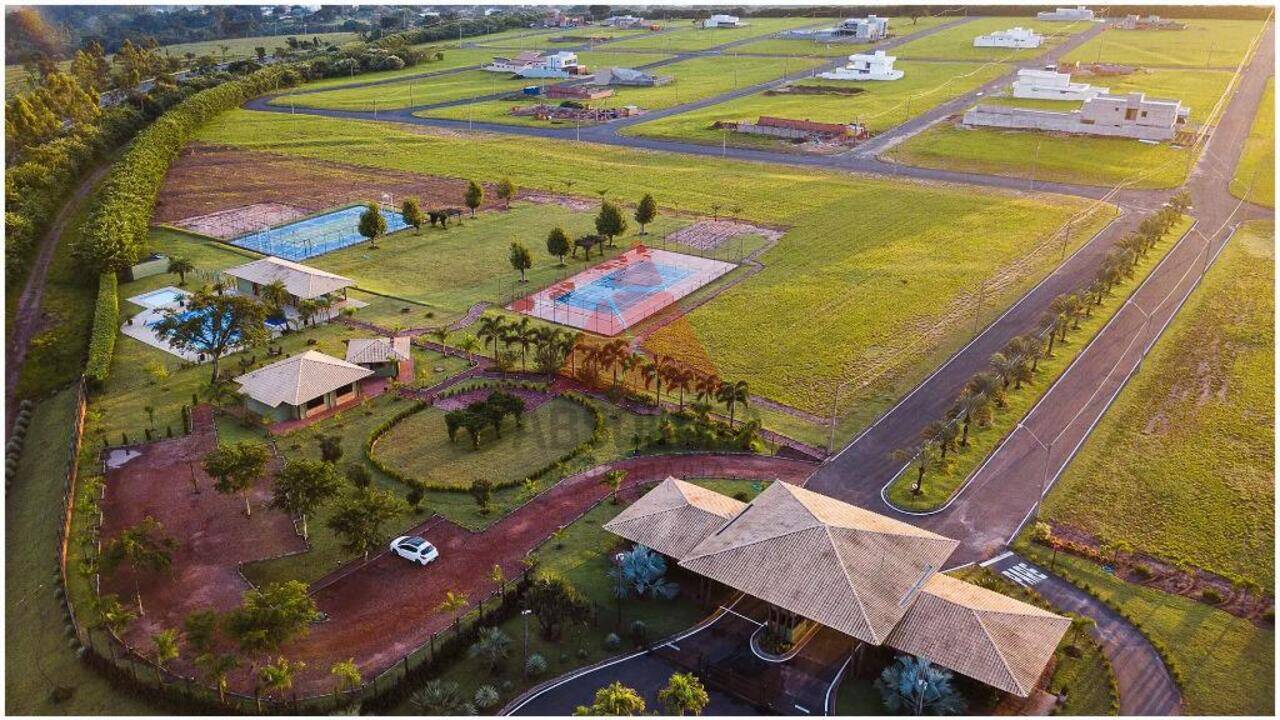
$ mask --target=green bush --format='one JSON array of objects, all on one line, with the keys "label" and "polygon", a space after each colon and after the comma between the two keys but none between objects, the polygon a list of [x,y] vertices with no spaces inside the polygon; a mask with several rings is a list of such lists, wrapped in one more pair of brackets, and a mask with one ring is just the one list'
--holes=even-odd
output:
[{"label": "green bush", "polygon": [[98,295],[95,305],[93,325],[85,374],[91,384],[99,386],[107,379],[111,366],[115,341],[119,328],[119,311],[117,293],[117,278],[113,272],[105,272],[100,275]]}]

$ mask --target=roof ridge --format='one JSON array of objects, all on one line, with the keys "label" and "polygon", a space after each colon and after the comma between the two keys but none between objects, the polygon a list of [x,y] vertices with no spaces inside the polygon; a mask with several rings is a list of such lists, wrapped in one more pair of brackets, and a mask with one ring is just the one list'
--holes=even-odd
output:
[{"label": "roof ridge", "polygon": [[1003,653],[1001,652],[999,644],[994,641],[987,626],[982,617],[975,608],[966,608],[973,616],[983,631],[983,636],[995,653],[1006,673],[1020,692],[1026,692],[1026,689],[1018,677],[1013,671]]},{"label": "roof ridge", "polygon": [[[728,551],[751,547],[755,545],[785,537],[809,530],[814,528],[810,526],[795,529],[775,535],[760,538],[744,544],[737,544],[722,548],[713,552],[696,555],[692,555],[679,562],[680,565],[687,561],[711,556],[723,553]],[[725,520],[725,524],[733,522],[752,506],[749,504],[732,517]],[[717,529],[717,533],[724,528],[724,523]]]},{"label": "roof ridge", "polygon": [[[858,609],[872,637],[878,645],[883,644],[884,638],[879,637],[860,595],[841,554],[835,546],[836,542],[831,532],[831,527],[824,523],[822,526],[835,554],[838,563],[849,585],[851,593],[856,600]],[[895,628],[902,616],[894,624]],[[892,627],[888,630],[892,632]]]}]

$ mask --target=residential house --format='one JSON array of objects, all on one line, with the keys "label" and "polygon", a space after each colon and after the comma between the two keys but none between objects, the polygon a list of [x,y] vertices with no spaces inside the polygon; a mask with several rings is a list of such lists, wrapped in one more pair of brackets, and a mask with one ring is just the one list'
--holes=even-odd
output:
[{"label": "residential house", "polygon": [[640,28],[645,27],[647,23],[644,18],[628,15],[621,16],[612,16],[601,22],[601,25],[623,29]]},{"label": "residential house", "polygon": [[1042,21],[1061,22],[1070,22],[1093,21],[1095,17],[1094,11],[1082,5],[1072,8],[1057,8],[1053,11],[1042,11],[1037,14],[1037,19]]},{"label": "residential house", "polygon": [[1186,28],[1186,24],[1171,20],[1164,19],[1157,15],[1149,15],[1144,17],[1134,14],[1130,14],[1114,23],[1112,27],[1122,30],[1182,30]]},{"label": "residential house", "polygon": [[836,30],[837,35],[848,36],[857,41],[866,42],[873,42],[885,38],[888,33],[888,19],[879,17],[873,14],[863,18],[848,18],[842,21]]},{"label": "residential house", "polygon": [[535,51],[526,51],[512,57],[495,56],[489,64],[480,69],[490,72],[507,73],[515,73],[525,68],[543,61],[542,53]]},{"label": "residential house", "polygon": [[871,54],[854,54],[849,56],[849,63],[831,71],[820,73],[818,77],[833,80],[872,81],[890,81],[900,79],[904,76],[904,72],[893,67],[897,57],[886,55],[883,50],[878,50]]},{"label": "residential house", "polygon": [[296,310],[301,301],[327,299],[338,302],[346,299],[346,289],[355,285],[353,280],[339,275],[280,258],[269,256],[252,262],[227,269],[222,273],[235,279],[237,293],[258,298],[264,287],[278,281],[283,284],[288,294],[287,305]]},{"label": "residential house", "polygon": [[1085,100],[1079,110],[1065,112],[1013,107],[978,105],[965,112],[962,123],[968,126],[1034,130],[1129,138],[1150,141],[1164,141],[1173,139],[1185,126],[1191,110],[1176,100],[1148,100],[1143,93],[1129,93],[1124,95],[1099,95]]},{"label": "residential house", "polygon": [[569,99],[587,101],[602,99],[614,95],[614,90],[593,85],[573,85],[561,83],[549,86],[546,90],[546,97],[552,99]]},{"label": "residential house", "polygon": [[560,51],[543,56],[539,61],[524,66],[515,70],[515,74],[522,78],[565,78],[575,75],[585,74],[586,67],[579,65],[577,53],[566,51]]},{"label": "residential house", "polygon": [[245,399],[246,410],[271,422],[305,419],[357,400],[360,396],[359,382],[373,374],[373,370],[309,349],[298,355],[275,362],[235,378]]},{"label": "residential house", "polygon": [[412,362],[410,339],[408,336],[384,337],[369,339],[352,339],[347,343],[346,362],[369,369],[377,377],[397,377],[401,363]]},{"label": "residential house", "polygon": [[1014,27],[1009,29],[997,31],[989,34],[977,36],[972,43],[974,47],[1020,48],[1020,49],[1037,48],[1042,45],[1044,38],[1030,29],[1019,27]]},{"label": "residential house", "polygon": [[742,25],[740,17],[723,14],[713,14],[702,22],[702,27],[707,28],[730,28],[739,27]]},{"label": "residential house", "polygon": [[640,87],[652,87],[666,85],[674,79],[671,75],[658,75],[635,69],[629,68],[612,67],[596,72],[590,82],[595,85],[606,85]]},{"label": "residential house", "polygon": [[1047,70],[1027,69],[1020,69],[1012,86],[1012,93],[1015,98],[1072,101],[1083,101],[1109,92],[1107,88],[1097,87],[1084,83],[1072,83],[1070,74]]}]

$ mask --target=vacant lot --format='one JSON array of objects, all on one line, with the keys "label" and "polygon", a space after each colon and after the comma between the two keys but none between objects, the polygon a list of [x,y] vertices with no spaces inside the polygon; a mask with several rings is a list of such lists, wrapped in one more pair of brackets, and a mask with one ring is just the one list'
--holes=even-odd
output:
[{"label": "vacant lot", "polygon": [[1180,31],[1128,31],[1109,29],[1066,55],[1065,61],[1103,62],[1150,66],[1233,68],[1242,60],[1250,44],[1263,27],[1263,22],[1252,20],[1224,20],[1178,19],[1187,24],[1187,29]]},{"label": "vacant lot", "polygon": [[629,49],[646,49],[670,52],[706,50],[732,42],[761,37],[787,29],[820,25],[832,22],[831,18],[801,17],[797,18],[744,18],[742,26],[737,28],[704,28],[689,19],[674,19],[661,23],[667,31],[609,44],[612,47]]},{"label": "vacant lot", "polygon": [[1233,73],[1222,70],[1151,70],[1113,78],[1098,78],[1094,84],[1109,88],[1111,93],[1144,92],[1149,98],[1174,99],[1191,108],[1190,120],[1194,123],[1206,123],[1231,79]]},{"label": "vacant lot", "polygon": [[1269,587],[1275,578],[1271,550],[1274,540],[1273,388],[1274,342],[1272,286],[1274,275],[1273,226],[1252,223],[1241,229],[1145,362],[1143,371],[1126,387],[1047,501],[1045,511],[1052,520],[1076,526],[1112,542],[1123,540],[1144,551],[1197,566],[1236,579],[1249,579]]},{"label": "vacant lot", "polygon": [[[385,466],[416,480],[435,485],[446,485],[466,490],[477,480],[484,479],[494,483],[507,483],[519,480],[548,465],[591,437],[593,421],[590,412],[570,400],[555,399],[538,406],[523,417],[519,428],[510,420],[505,421],[501,437],[495,437],[491,428],[482,433],[480,446],[474,450],[465,430],[460,430],[452,442],[446,431],[445,410],[434,407],[427,408],[402,421],[382,436],[374,447],[373,456]],[[472,401],[482,400],[486,393],[480,392]]]},{"label": "vacant lot", "polygon": [[[767,38],[738,46],[734,49],[746,53],[757,53],[788,56],[838,57],[866,51],[875,46],[867,44],[816,42],[807,39]],[[888,17],[890,37],[903,37],[927,30],[942,24],[957,20],[956,15],[912,18],[904,17]],[[815,27],[827,27],[837,25],[842,18],[820,19]]]},{"label": "vacant lot", "polygon": [[[968,61],[1008,62],[1026,60],[1043,54],[1072,35],[1084,31],[1090,27],[1089,23],[1068,23],[1046,22],[1024,17],[994,17],[976,19],[907,43],[893,50],[891,54],[904,58],[920,58]],[[1025,49],[993,48],[973,47],[973,38],[996,31],[1008,29],[1017,26],[1032,29],[1046,38],[1041,48]]]},{"label": "vacant lot", "polygon": [[[334,77],[314,81],[293,89],[309,91],[333,89],[347,86],[409,78],[472,65],[480,65],[489,61],[494,54],[491,50],[475,49],[459,49],[454,45],[419,46],[416,48],[429,55],[416,65],[399,69],[358,74],[348,77]],[[437,52],[444,57],[437,60],[433,57]],[[288,105],[287,94],[283,104]]]},{"label": "vacant lot", "polygon": [[705,143],[753,146],[782,146],[786,142],[758,136],[727,133],[712,127],[719,120],[747,120],[754,122],[763,115],[837,123],[862,122],[874,132],[886,130],[997,77],[1005,71],[1002,67],[969,63],[935,63],[902,61],[896,65],[907,74],[901,81],[856,83],[820,79],[804,80],[799,85],[859,89],[863,91],[853,95],[817,95],[762,92],[727,102],[637,125],[627,129],[626,134]]},{"label": "vacant lot", "polygon": [[1262,97],[1248,138],[1230,187],[1233,195],[1267,207],[1274,207],[1275,157],[1275,133],[1274,78],[1268,79],[1266,90]]},{"label": "vacant lot", "polygon": [[1113,186],[1123,182],[1134,188],[1169,188],[1181,184],[1186,177],[1189,151],[1166,144],[1151,145],[1128,139],[1063,135],[989,128],[966,128],[957,124],[942,123],[888,150],[887,156],[910,165],[1025,178],[1029,181],[1049,181],[1088,185]]}]

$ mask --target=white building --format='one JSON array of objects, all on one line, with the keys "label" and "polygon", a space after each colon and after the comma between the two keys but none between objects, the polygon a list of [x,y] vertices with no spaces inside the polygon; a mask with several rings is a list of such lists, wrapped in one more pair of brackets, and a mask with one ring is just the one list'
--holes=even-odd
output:
[{"label": "white building", "polygon": [[1072,8],[1058,8],[1053,11],[1044,11],[1037,13],[1037,19],[1043,21],[1074,22],[1094,20],[1094,11],[1082,5]]},{"label": "white building", "polygon": [[601,22],[601,25],[618,28],[630,28],[642,26],[646,22],[644,18],[628,15],[622,16],[613,16],[608,18]]},{"label": "white building", "polygon": [[715,14],[703,21],[702,26],[706,28],[740,27],[741,23],[740,18],[736,16],[720,14]]},{"label": "white building", "polygon": [[515,71],[516,75],[523,78],[566,78],[580,73],[577,53],[561,51],[544,56],[537,62],[525,66]]},{"label": "white building", "polygon": [[897,57],[886,55],[884,51],[878,50],[871,54],[854,54],[849,56],[850,62],[844,66],[828,72],[821,73],[818,77],[831,80],[874,81],[890,81],[900,79],[904,76],[904,72],[893,67]]},{"label": "white building", "polygon": [[1152,141],[1162,141],[1174,139],[1189,117],[1190,109],[1175,100],[1148,100],[1143,93],[1130,93],[1123,95],[1101,95],[1085,100],[1080,109],[1067,112],[1000,106],[978,105],[964,113],[963,124],[969,126],[1020,129],[1128,138]]},{"label": "white building", "polygon": [[888,27],[888,19],[878,17],[874,15],[870,15],[865,18],[849,18],[842,21],[837,31],[842,35],[851,36],[856,40],[870,42],[882,39],[887,35]]},{"label": "white building", "polygon": [[975,38],[973,43],[973,47],[1022,48],[1037,48],[1042,45],[1044,38],[1030,29],[1019,27],[1015,27],[1005,30],[1001,30],[985,35],[981,35]]},{"label": "white building", "polygon": [[1017,98],[1046,100],[1081,101],[1108,94],[1108,88],[1097,87],[1084,83],[1072,83],[1070,74],[1044,70],[1019,69],[1017,79],[1012,86],[1012,95]]},{"label": "white building", "polygon": [[536,51],[525,51],[513,57],[507,57],[495,56],[490,64],[484,66],[480,69],[485,71],[503,73],[516,73],[528,67],[543,62],[543,57],[541,53]]}]

